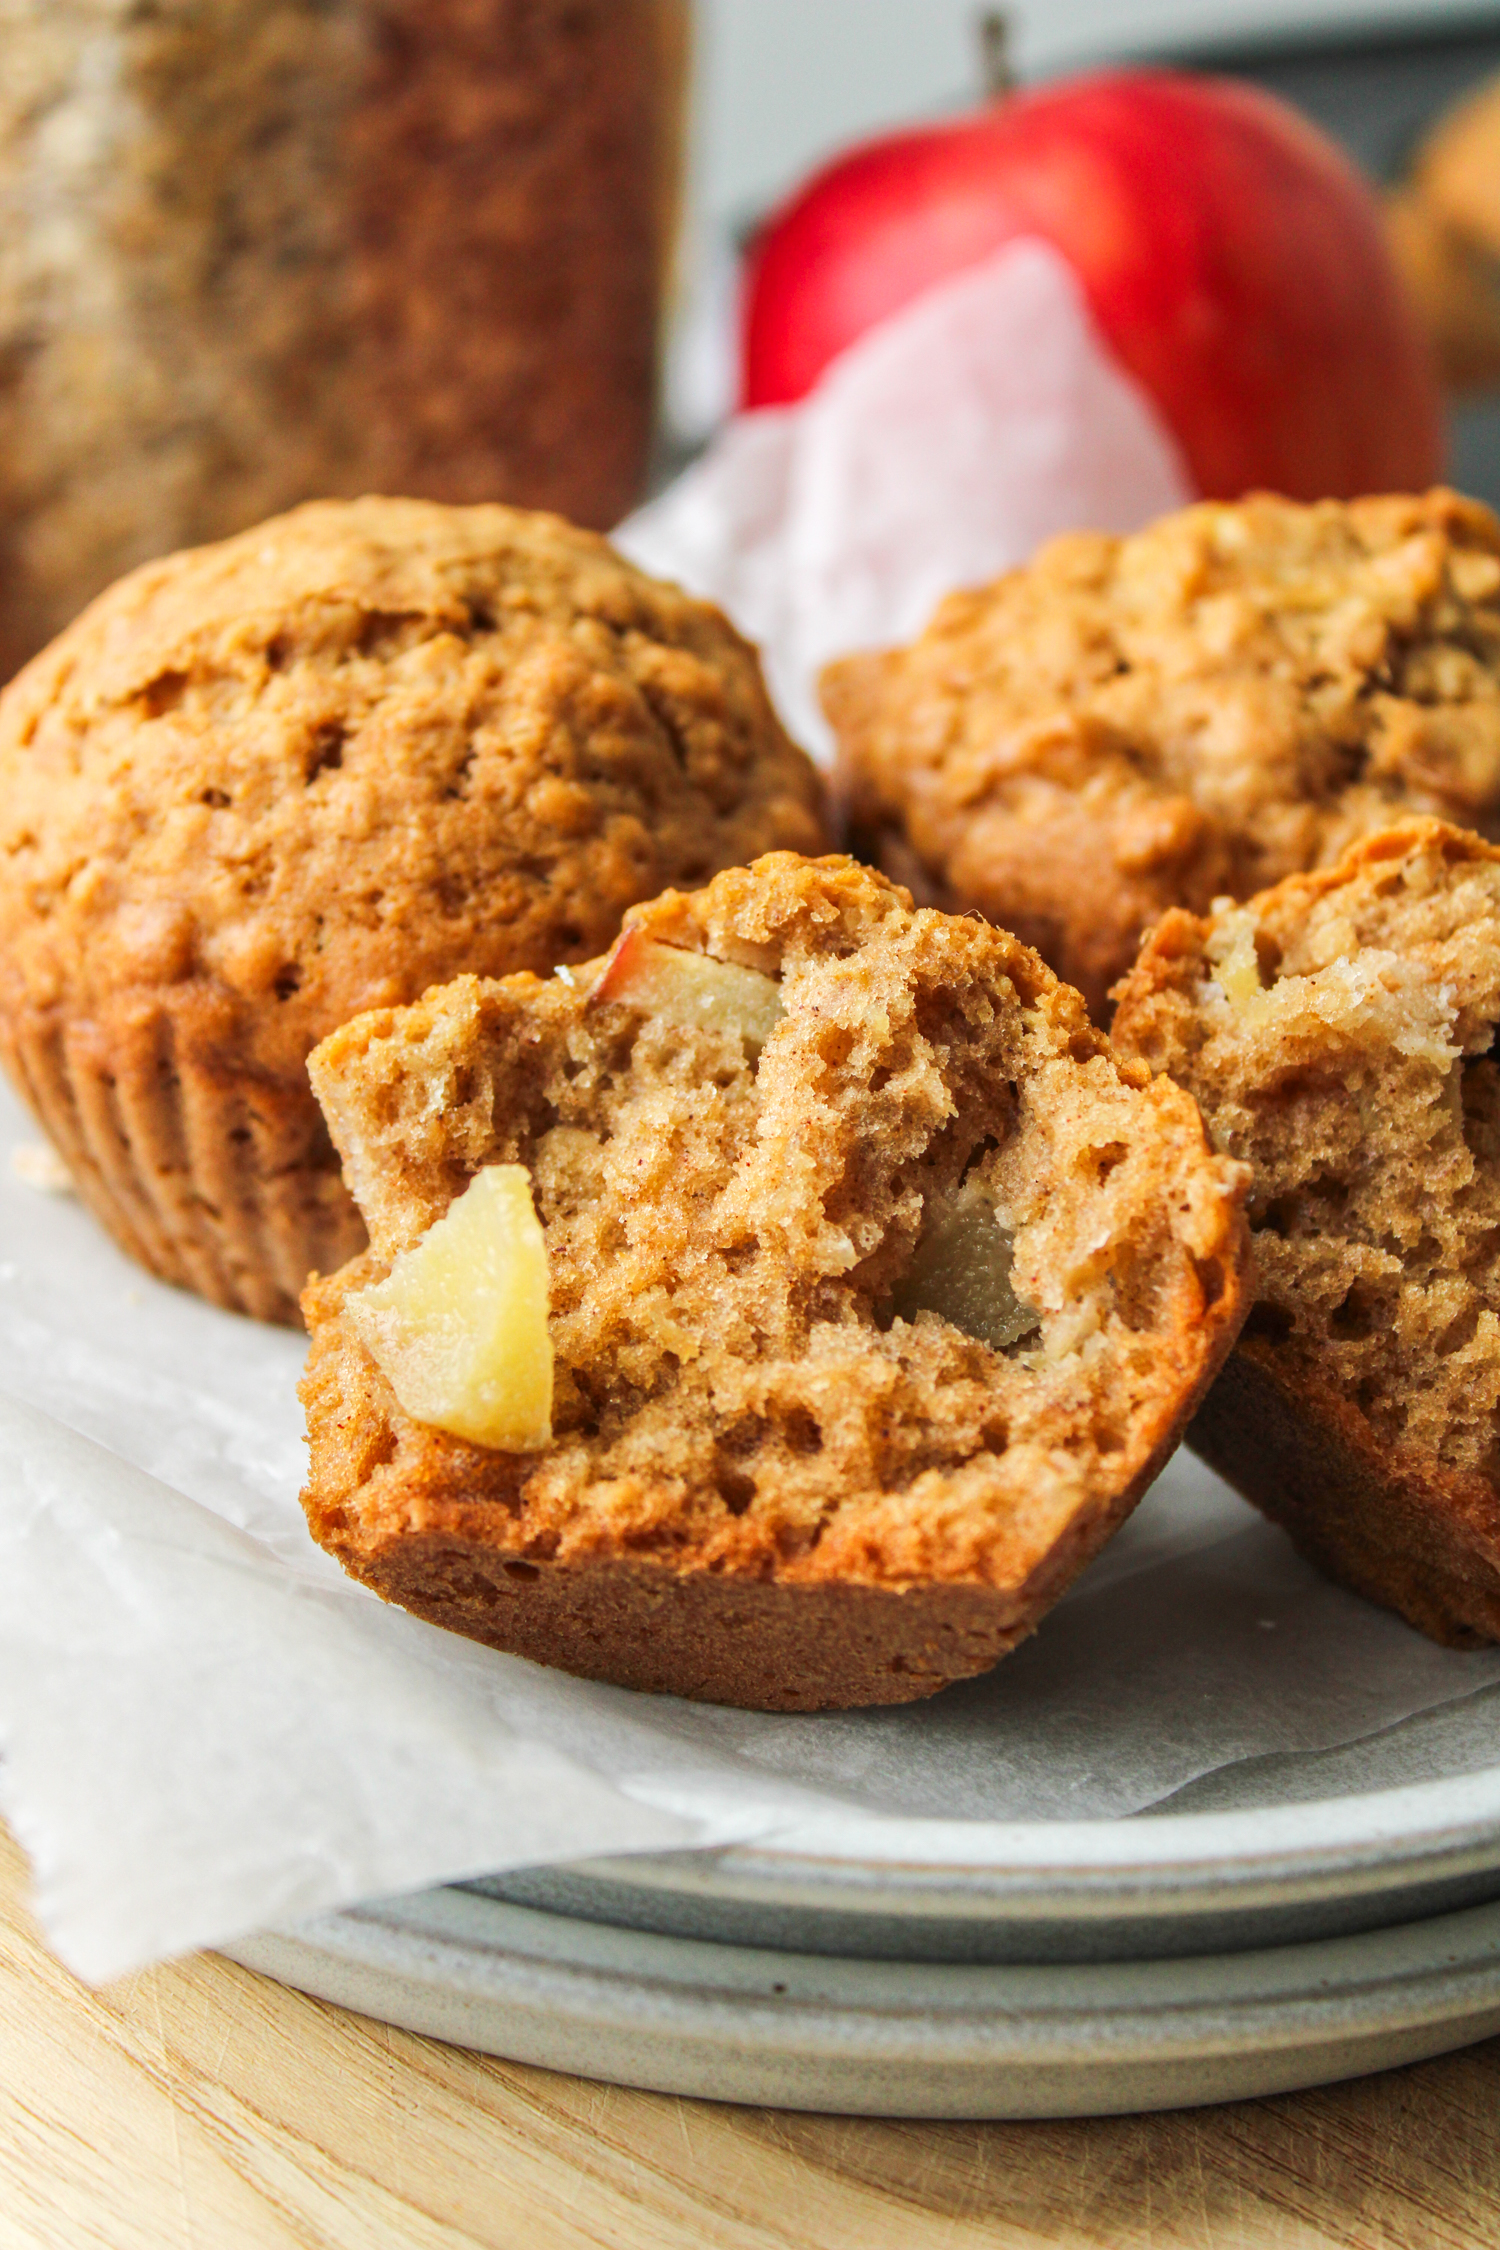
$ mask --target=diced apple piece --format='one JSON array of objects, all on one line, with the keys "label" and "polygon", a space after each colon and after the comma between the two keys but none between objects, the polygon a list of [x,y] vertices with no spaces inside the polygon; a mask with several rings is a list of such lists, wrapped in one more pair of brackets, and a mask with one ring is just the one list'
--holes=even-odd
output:
[{"label": "diced apple piece", "polygon": [[977,1180],[962,1186],[949,1202],[931,1213],[908,1272],[895,1293],[895,1312],[909,1321],[921,1309],[931,1310],[974,1338],[1000,1349],[1023,1338],[1038,1326],[1038,1312],[1018,1298],[1011,1282],[1013,1239],[998,1220],[992,1201]]},{"label": "diced apple piece", "polygon": [[758,1055],[784,1012],[778,980],[760,971],[656,941],[631,928],[619,938],[591,995],[591,1004],[613,1001],[684,1026],[739,1032],[752,1059]]},{"label": "diced apple piece", "polygon": [[1253,915],[1247,908],[1223,915],[1207,947],[1207,955],[1213,965],[1215,978],[1230,1004],[1241,1012],[1254,1014],[1265,997],[1256,942],[1257,926]]},{"label": "diced apple piece", "polygon": [[549,1275],[545,1244],[524,1166],[505,1164],[485,1167],[417,1244],[398,1256],[387,1278],[346,1299],[346,1310],[361,1340],[389,1380],[403,1408],[414,1419],[494,1450],[531,1453],[550,1444],[554,1354],[548,1329]]}]

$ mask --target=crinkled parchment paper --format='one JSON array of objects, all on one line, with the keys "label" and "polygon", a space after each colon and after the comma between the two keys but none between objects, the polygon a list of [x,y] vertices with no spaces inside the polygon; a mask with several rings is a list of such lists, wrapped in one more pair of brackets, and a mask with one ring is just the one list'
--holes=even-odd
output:
[{"label": "crinkled parchment paper", "polygon": [[737,417],[663,496],[622,525],[617,541],[638,563],[719,602],[764,653],[769,681],[792,734],[820,756],[830,745],[815,693],[816,672],[833,656],[915,635],[943,595],[1025,561],[1044,539],[1078,527],[1127,532],[1192,498],[1184,465],[1154,406],[1100,346],[1070,266],[1046,243],[1025,241],[940,285],[846,350],[803,405]]}]

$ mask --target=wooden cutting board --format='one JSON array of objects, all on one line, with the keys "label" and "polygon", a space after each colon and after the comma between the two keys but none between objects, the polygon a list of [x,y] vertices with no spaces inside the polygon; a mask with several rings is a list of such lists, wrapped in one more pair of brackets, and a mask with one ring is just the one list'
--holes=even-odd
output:
[{"label": "wooden cutting board", "polygon": [[1500,2040],[1440,2060],[1306,2095],[1146,2117],[1053,2123],[894,2123],[736,2108],[603,2086],[441,2046],[306,1998],[208,1955],[139,1975],[98,1994],[81,1988],[43,1951],[25,1906],[25,1863],[0,1830],[0,2250],[1001,2250],[1047,2244],[1118,2250],[1493,2250],[1500,2241]]}]

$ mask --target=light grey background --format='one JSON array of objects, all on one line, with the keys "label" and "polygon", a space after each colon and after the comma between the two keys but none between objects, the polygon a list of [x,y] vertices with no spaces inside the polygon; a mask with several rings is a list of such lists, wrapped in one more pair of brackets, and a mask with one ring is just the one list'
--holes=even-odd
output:
[{"label": "light grey background", "polygon": [[[666,416],[672,440],[663,469],[703,439],[732,405],[735,393],[737,238],[818,163],[871,133],[963,108],[980,98],[978,0],[697,0],[692,124],[679,296],[668,357]],[[1500,7],[1495,0],[1018,0],[1006,10],[1020,76],[1042,77],[1109,60],[1172,55],[1240,69],[1308,111],[1378,177],[1390,177],[1425,124],[1469,85],[1500,68]],[[1460,485],[1500,504],[1500,401],[1484,400],[1454,414],[1451,476]]]},{"label": "light grey background", "polygon": [[[693,204],[712,220],[736,222],[788,190],[822,155],[878,129],[960,106],[978,95],[977,0],[698,0]],[[1150,0],[1021,0],[1006,9],[1021,75],[1044,75],[1105,58],[1204,46],[1383,32],[1415,25],[1500,24],[1500,7],[1472,0]]]}]

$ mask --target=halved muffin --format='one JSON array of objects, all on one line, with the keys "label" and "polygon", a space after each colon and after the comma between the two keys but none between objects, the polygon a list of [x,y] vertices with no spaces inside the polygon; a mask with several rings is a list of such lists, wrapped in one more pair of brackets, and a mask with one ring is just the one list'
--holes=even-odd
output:
[{"label": "halved muffin", "polygon": [[372,1238],[368,1254],[308,1291],[309,1520],[315,1537],[379,1593],[459,1632],[589,1676],[745,1706],[790,1709],[910,1700],[986,1668],[1023,1636],[1122,1519],[1166,1457],[1233,1337],[1247,1293],[1242,1170],[1210,1153],[1192,1100],[1115,1056],[1073,993],[1018,941],[978,920],[913,909],[909,895],[848,860],[775,855],[634,911],[608,959],[553,978],[460,979],[411,1007],[361,1016],[312,1056],[312,1078]]},{"label": "halved muffin", "polygon": [[1218,1148],[1250,1164],[1259,1296],[1237,1347],[1197,1416],[1189,1440],[1228,1480],[1284,1527],[1313,1562],[1444,1642],[1500,1639],[1500,1065],[1494,1052],[1500,1013],[1500,851],[1472,834],[1431,821],[1404,824],[1354,845],[1332,869],[1288,879],[1240,907],[1223,902],[1208,918],[1173,912],[1155,928],[1118,995],[1115,1041],[1194,1093]]},{"label": "halved muffin", "polygon": [[1219,894],[1243,898],[1291,873],[1332,862],[1349,841],[1415,812],[1439,815],[1493,833],[1500,818],[1500,523],[1480,504],[1438,492],[1303,506],[1268,495],[1186,508],[1125,539],[1086,532],[1051,541],[1026,568],[949,598],[910,647],[849,657],[823,674],[822,697],[837,735],[856,833],[869,855],[938,906],[979,909],[1035,946],[1103,1019],[1110,985],[1130,967],[1145,926],[1173,905],[1204,913]]}]

